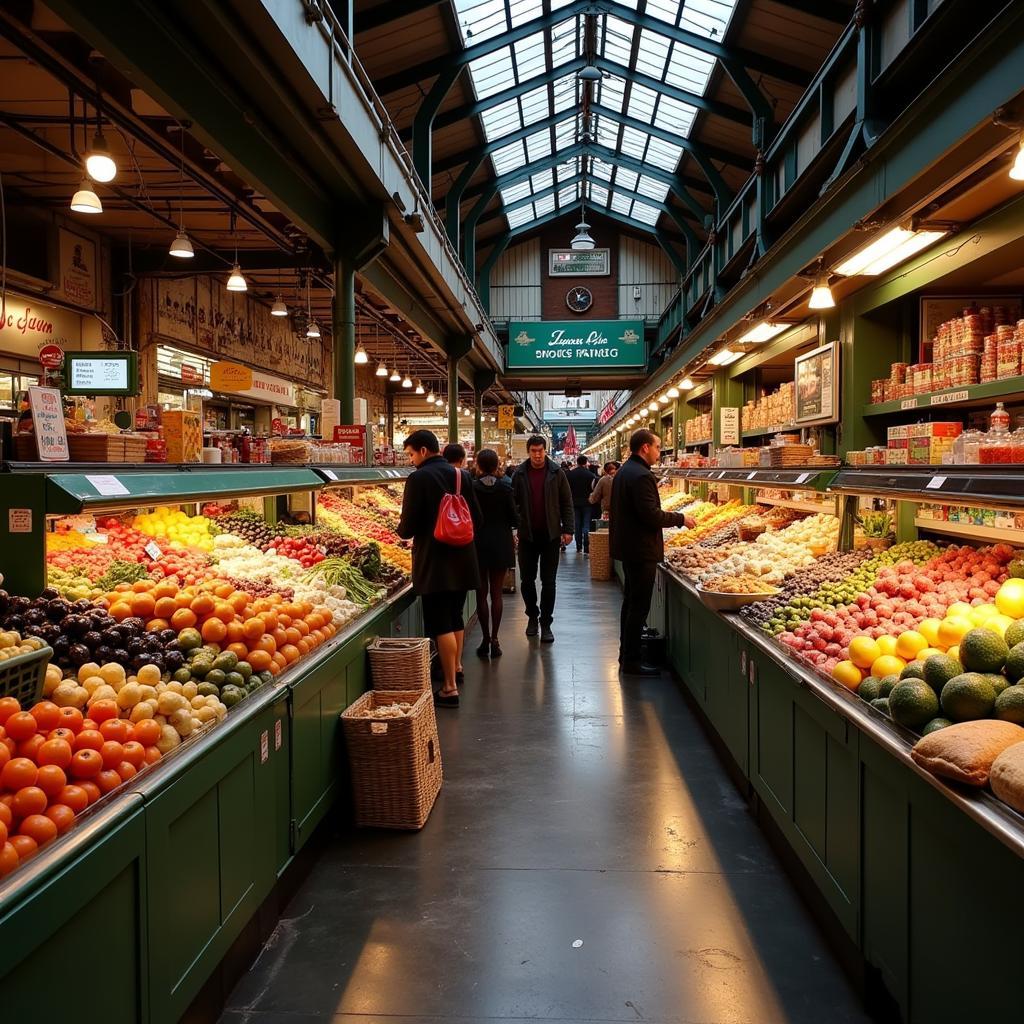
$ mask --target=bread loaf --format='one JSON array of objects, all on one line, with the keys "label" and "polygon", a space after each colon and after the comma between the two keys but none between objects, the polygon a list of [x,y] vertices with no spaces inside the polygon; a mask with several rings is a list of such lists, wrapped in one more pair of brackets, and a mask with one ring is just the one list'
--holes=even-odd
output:
[{"label": "bread loaf", "polygon": [[1024,741],[1024,729],[1013,723],[994,720],[977,720],[952,725],[932,733],[918,741],[910,752],[915,762],[938,776],[973,786],[982,787],[987,783],[994,760],[1006,749]]},{"label": "bread loaf", "polygon": [[1001,800],[1019,812],[1024,813],[1024,742],[1018,742],[1002,751],[993,762],[990,775],[990,783],[993,793]]}]

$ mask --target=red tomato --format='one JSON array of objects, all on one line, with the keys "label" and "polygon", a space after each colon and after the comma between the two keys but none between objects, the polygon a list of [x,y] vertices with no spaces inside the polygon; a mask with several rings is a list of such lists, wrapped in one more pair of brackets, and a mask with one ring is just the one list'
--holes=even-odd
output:
[{"label": "red tomato", "polygon": [[76,779],[90,779],[98,775],[103,770],[103,759],[98,750],[87,748],[76,751],[73,756],[70,768],[70,775]]},{"label": "red tomato", "polygon": [[35,718],[28,712],[17,712],[9,717],[4,724],[8,737],[19,743],[29,739],[37,733],[38,727]]}]

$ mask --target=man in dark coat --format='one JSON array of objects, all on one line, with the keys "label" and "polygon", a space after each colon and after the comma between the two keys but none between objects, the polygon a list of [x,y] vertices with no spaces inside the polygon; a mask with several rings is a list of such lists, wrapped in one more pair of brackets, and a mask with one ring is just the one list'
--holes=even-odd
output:
[{"label": "man in dark coat", "polygon": [[[528,617],[526,636],[537,636],[539,622],[542,642],[554,642],[552,626],[559,552],[572,539],[573,523],[573,504],[567,476],[546,454],[546,440],[540,436],[532,436],[527,443],[528,459],[521,464],[513,478],[513,490],[520,524],[518,532],[521,589]],[[539,563],[541,580],[541,598],[538,606],[536,580]]]},{"label": "man in dark coat", "polygon": [[442,707],[458,707],[458,684],[461,680],[464,633],[463,612],[468,591],[480,586],[475,544],[471,543],[460,548],[435,540],[434,531],[442,498],[456,490],[456,474],[461,474],[461,493],[469,506],[476,531],[481,527],[482,519],[469,472],[453,468],[441,455],[437,438],[430,430],[417,430],[404,441],[404,448],[417,470],[406,480],[400,521],[396,531],[400,537],[413,540],[412,580],[415,592],[422,597],[425,634],[435,639],[444,676],[443,686],[435,696],[435,702]]},{"label": "man in dark coat", "polygon": [[574,525],[576,552],[589,553],[589,534],[592,508],[589,500],[596,481],[588,466],[587,456],[581,454],[577,458],[577,466],[567,473],[574,509]]},{"label": "man in dark coat", "polygon": [[641,664],[641,636],[650,608],[657,565],[664,559],[663,527],[694,527],[693,519],[682,514],[662,511],[657,482],[649,467],[660,459],[660,439],[649,430],[639,429],[630,438],[630,457],[612,478],[610,517],[610,556],[623,562],[624,590],[620,624],[620,644],[619,659],[623,672],[642,675],[659,675],[659,668]]}]

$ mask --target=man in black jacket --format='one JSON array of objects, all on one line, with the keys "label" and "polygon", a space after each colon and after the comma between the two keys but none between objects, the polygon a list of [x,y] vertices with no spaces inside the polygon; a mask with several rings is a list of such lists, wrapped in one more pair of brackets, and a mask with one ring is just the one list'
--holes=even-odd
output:
[{"label": "man in black jacket", "polygon": [[662,528],[685,526],[692,529],[694,522],[689,516],[662,511],[656,480],[649,467],[660,459],[660,439],[649,430],[641,429],[634,432],[630,439],[631,456],[616,473],[612,482],[610,512],[610,556],[623,562],[624,590],[620,624],[620,646],[619,659],[623,672],[642,675],[659,675],[659,668],[641,664],[641,636],[650,608],[657,565],[664,557]]},{"label": "man in black jacket", "polygon": [[[573,504],[567,476],[546,454],[546,440],[540,436],[532,436],[527,443],[529,458],[520,465],[513,478],[513,490],[520,522],[518,533],[518,558],[521,577],[521,589],[528,617],[526,636],[537,636],[539,620],[542,642],[553,643],[554,637],[551,626],[555,601],[556,579],[560,549],[571,540],[573,527]],[[538,606],[536,581],[539,562],[541,579],[541,598]]]},{"label": "man in black jacket", "polygon": [[416,469],[408,478],[404,489],[401,519],[396,531],[400,537],[413,540],[412,580],[415,592],[422,597],[425,634],[435,640],[444,676],[443,686],[435,696],[435,703],[442,707],[458,707],[458,684],[461,680],[464,631],[463,611],[468,591],[480,586],[475,543],[457,547],[435,540],[434,531],[443,495],[455,492],[457,475],[461,473],[461,494],[468,503],[476,531],[481,527],[482,518],[469,472],[453,468],[440,454],[438,439],[430,430],[417,430],[405,440],[404,447]]},{"label": "man in black jacket", "polygon": [[577,466],[567,473],[574,509],[574,523],[576,551],[589,553],[589,537],[592,508],[589,499],[596,481],[588,466],[587,456],[581,454],[577,458]]}]

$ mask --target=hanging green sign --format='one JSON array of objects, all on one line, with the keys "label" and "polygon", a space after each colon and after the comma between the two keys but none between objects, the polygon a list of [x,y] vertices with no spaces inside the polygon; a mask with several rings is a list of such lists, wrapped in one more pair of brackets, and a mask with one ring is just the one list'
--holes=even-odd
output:
[{"label": "hanging green sign", "polygon": [[507,361],[507,369],[562,370],[576,370],[634,367],[643,368],[647,361],[643,322],[639,320],[571,321],[510,322]]}]

